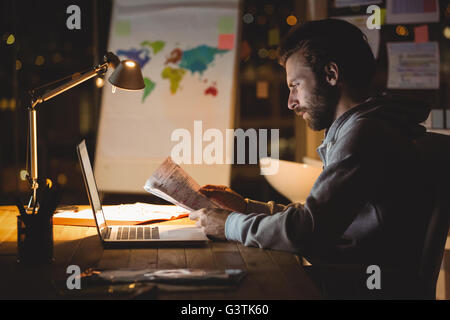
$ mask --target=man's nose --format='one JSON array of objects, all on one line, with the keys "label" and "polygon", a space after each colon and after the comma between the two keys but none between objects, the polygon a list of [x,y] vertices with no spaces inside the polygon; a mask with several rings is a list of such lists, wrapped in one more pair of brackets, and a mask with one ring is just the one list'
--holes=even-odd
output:
[{"label": "man's nose", "polygon": [[293,110],[294,110],[298,103],[296,99],[292,96],[292,92],[289,96],[288,101],[288,109]]}]

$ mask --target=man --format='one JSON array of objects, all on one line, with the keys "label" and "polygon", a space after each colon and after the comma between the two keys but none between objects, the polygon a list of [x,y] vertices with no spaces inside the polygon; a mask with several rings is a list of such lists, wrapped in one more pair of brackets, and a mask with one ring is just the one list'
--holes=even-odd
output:
[{"label": "man", "polygon": [[323,171],[315,183],[305,204],[278,205],[271,202],[265,204],[245,199],[226,187],[208,185],[202,188],[203,193],[228,209],[203,209],[190,214],[190,219],[198,219],[197,224],[203,227],[206,234],[219,239],[241,242],[245,245],[300,253],[313,263],[348,264],[352,263],[385,265],[399,267],[417,265],[427,218],[429,200],[422,177],[419,157],[414,146],[414,140],[424,134],[425,130],[419,123],[425,121],[430,111],[425,105],[384,96],[370,98],[370,86],[376,67],[375,60],[365,37],[359,29],[344,21],[328,19],[308,22],[290,32],[280,49],[280,64],[285,67],[290,91],[288,108],[306,120],[309,127],[315,130],[326,129],[325,139],[317,150],[324,164]]}]

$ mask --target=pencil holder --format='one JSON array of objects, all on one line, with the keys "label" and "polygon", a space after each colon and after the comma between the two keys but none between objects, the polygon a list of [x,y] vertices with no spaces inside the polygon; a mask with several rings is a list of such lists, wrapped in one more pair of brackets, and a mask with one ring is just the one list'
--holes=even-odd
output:
[{"label": "pencil holder", "polygon": [[53,260],[53,227],[52,216],[47,216],[31,215],[23,215],[17,216],[17,243],[18,255],[17,260],[19,263],[30,264],[42,264],[51,263]]}]

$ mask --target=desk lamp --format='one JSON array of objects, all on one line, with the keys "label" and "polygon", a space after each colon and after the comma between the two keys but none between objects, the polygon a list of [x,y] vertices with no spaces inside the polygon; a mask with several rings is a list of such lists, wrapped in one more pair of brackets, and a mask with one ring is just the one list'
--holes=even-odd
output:
[{"label": "desk lamp", "polygon": [[[36,106],[39,104],[49,100],[62,93],[94,77],[104,75],[110,66],[115,69],[108,80],[113,86],[113,92],[115,87],[126,90],[139,90],[144,89],[145,85],[139,64],[132,60],[126,60],[120,61],[118,57],[110,51],[104,57],[103,63],[95,67],[90,71],[86,72],[75,78],[37,97],[34,96],[34,89],[31,93],[31,105],[28,109],[29,113],[29,132],[31,161],[31,176],[27,172],[27,177],[30,183],[32,191],[32,195],[28,205],[28,210],[38,205],[36,199],[38,186],[37,143],[37,123]],[[56,82],[39,87],[42,88],[51,85]],[[28,166],[28,158],[27,163]]]}]

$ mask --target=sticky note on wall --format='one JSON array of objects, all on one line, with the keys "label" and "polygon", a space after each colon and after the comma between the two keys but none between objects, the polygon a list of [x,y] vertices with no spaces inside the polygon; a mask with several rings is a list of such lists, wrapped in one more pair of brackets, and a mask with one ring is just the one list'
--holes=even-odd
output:
[{"label": "sticky note on wall", "polygon": [[386,10],[387,9],[383,8],[380,10],[381,20],[381,25],[384,25],[386,20]]},{"label": "sticky note on wall", "polygon": [[234,27],[235,21],[234,17],[231,17],[225,16],[220,18],[217,25],[219,33],[222,34],[227,34],[234,33]]},{"label": "sticky note on wall", "polygon": [[258,81],[256,84],[256,97],[259,99],[267,99],[269,95],[269,83],[266,81]]},{"label": "sticky note on wall", "polygon": [[129,36],[131,32],[131,28],[130,21],[126,20],[120,20],[116,22],[115,29],[115,34],[118,36]]},{"label": "sticky note on wall", "polygon": [[229,50],[233,49],[234,46],[235,36],[234,34],[220,34],[218,38],[218,49],[223,50]]},{"label": "sticky note on wall", "polygon": [[428,42],[429,40],[429,36],[428,25],[423,25],[414,28],[414,32],[415,42],[418,43]]},{"label": "sticky note on wall", "polygon": [[268,35],[268,42],[269,46],[274,46],[279,44],[279,40],[280,38],[279,33],[279,29],[275,29],[277,28],[269,30]]}]

